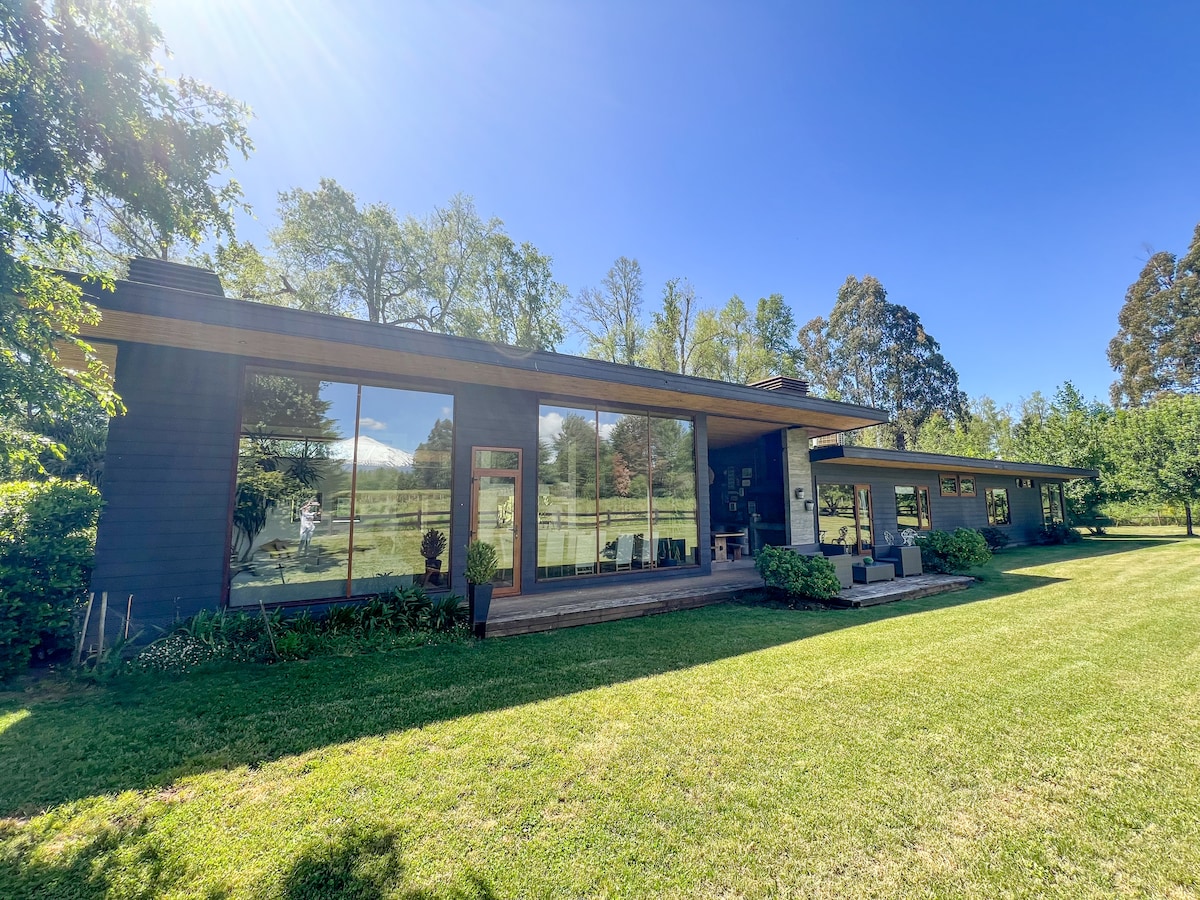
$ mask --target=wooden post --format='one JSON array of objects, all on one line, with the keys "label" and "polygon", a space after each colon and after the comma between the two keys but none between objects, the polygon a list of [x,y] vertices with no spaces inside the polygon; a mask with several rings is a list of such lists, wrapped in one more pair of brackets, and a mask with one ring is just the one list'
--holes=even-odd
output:
[{"label": "wooden post", "polygon": [[101,659],[104,647],[105,631],[107,607],[107,592],[102,592],[102,596],[100,612],[98,638],[97,661]]},{"label": "wooden post", "polygon": [[90,621],[90,617],[94,600],[94,592],[89,593],[88,603],[86,608],[80,636],[76,651],[74,664],[78,666],[81,661],[83,648],[86,637],[87,631]]}]

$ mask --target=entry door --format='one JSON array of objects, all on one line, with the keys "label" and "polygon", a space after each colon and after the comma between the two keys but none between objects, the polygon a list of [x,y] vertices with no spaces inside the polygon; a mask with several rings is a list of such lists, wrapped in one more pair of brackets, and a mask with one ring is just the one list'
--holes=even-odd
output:
[{"label": "entry door", "polygon": [[509,448],[472,447],[472,502],[470,524],[470,540],[480,540],[490,544],[497,550],[497,573],[493,580],[494,596],[511,596],[520,592],[521,529],[520,516],[522,450]]},{"label": "entry door", "polygon": [[872,517],[871,490],[869,485],[855,485],[855,512],[858,542],[858,553],[863,554],[870,554],[874,546],[873,540]]}]

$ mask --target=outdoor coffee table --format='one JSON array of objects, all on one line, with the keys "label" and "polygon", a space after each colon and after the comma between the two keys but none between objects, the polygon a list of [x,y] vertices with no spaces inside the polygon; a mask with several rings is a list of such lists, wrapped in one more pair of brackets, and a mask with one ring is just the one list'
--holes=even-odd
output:
[{"label": "outdoor coffee table", "polygon": [[857,563],[852,566],[853,580],[858,583],[867,584],[884,581],[893,581],[895,577],[895,570],[893,564],[888,562],[877,562],[870,564]]}]

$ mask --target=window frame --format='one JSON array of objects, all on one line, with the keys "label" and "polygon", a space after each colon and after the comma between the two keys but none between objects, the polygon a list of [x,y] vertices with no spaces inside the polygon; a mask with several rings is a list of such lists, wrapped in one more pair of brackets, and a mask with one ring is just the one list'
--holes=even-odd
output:
[{"label": "window frame", "polygon": [[[960,496],[959,491],[959,482],[957,474],[939,474],[939,494],[943,497],[955,497]],[[953,490],[946,490],[947,482],[953,482]]]},{"label": "window frame", "polygon": [[[932,519],[930,505],[931,492],[929,486],[920,484],[908,485],[893,484],[894,494],[902,488],[912,490],[916,499],[918,524],[914,530],[921,531],[932,531]],[[899,509],[897,505],[897,528],[900,528],[899,515]]]},{"label": "window frame", "polygon": [[[1011,504],[1008,494],[1008,489],[1003,487],[994,487],[985,489],[985,502],[988,525],[994,527],[1011,526],[1012,522]],[[995,499],[997,494],[1003,494],[1003,503],[1006,518],[1002,521],[996,516],[996,504]]]}]

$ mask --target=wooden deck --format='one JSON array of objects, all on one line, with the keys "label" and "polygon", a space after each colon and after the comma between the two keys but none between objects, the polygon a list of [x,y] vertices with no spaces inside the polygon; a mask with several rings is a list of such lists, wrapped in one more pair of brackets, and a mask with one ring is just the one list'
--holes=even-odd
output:
[{"label": "wooden deck", "polygon": [[[493,600],[487,630],[488,637],[517,635],[688,609],[728,601],[748,592],[762,589],[763,583],[750,559],[722,564],[712,575],[672,579],[667,583],[630,583],[615,579],[613,585],[601,585]],[[839,599],[829,604],[858,608],[964,589],[975,581],[971,577],[927,574],[867,585],[858,585],[840,592]]]}]

